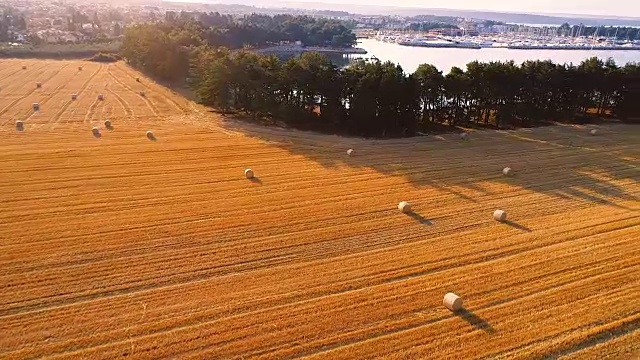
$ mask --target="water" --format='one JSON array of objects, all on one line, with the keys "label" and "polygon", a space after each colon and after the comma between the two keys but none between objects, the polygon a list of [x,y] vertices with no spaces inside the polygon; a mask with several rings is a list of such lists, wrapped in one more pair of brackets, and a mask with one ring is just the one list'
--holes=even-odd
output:
[{"label": "water", "polygon": [[466,70],[466,64],[476,60],[483,62],[498,61],[513,61],[518,64],[522,63],[528,60],[551,60],[556,63],[569,63],[578,64],[588,58],[595,56],[604,60],[612,57],[618,65],[623,65],[629,62],[640,62],[640,51],[636,50],[601,51],[593,50],[517,50],[501,48],[468,49],[448,48],[428,48],[401,46],[397,44],[381,42],[373,39],[362,39],[358,46],[368,51],[367,57],[375,56],[382,61],[391,61],[401,65],[407,74],[415,71],[419,65],[426,63],[434,65],[446,74],[454,65]]}]

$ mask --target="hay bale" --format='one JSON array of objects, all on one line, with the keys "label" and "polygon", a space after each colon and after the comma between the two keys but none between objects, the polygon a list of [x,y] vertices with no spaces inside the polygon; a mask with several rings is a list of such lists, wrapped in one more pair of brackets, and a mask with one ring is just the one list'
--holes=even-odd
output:
[{"label": "hay bale", "polygon": [[504,176],[509,176],[513,175],[513,170],[509,167],[505,167],[502,172]]},{"label": "hay bale", "polygon": [[26,70],[27,68],[26,64],[25,66],[24,64],[22,67],[22,70]]},{"label": "hay bale", "polygon": [[71,99],[75,101],[76,99],[77,101],[77,96],[79,95],[76,94],[72,94],[71,97]]},{"label": "hay bale", "polygon": [[37,88],[41,88],[42,86],[43,85],[39,82],[37,82],[36,85]]},{"label": "hay bale", "polygon": [[16,120],[16,128],[17,130],[22,131],[24,129],[24,125],[23,121],[18,120],[17,122]]},{"label": "hay bale", "polygon": [[145,91],[140,91],[139,94],[140,96],[145,97],[146,95]]},{"label": "hay bale", "polygon": [[246,178],[249,179],[253,179],[255,175],[253,170],[251,169],[246,169],[244,173]]},{"label": "hay bale", "polygon": [[411,204],[405,201],[403,201],[398,204],[398,209],[404,213],[410,213],[411,211]]},{"label": "hay bale", "polygon": [[598,133],[599,132],[595,129],[594,129],[590,131],[590,135],[593,136],[597,135]]},{"label": "hay bale", "polygon": [[136,77],[135,80],[136,82],[140,82],[140,78],[138,77]]},{"label": "hay bale", "polygon": [[110,129],[112,126],[111,121],[109,120],[105,120],[104,122],[105,128]]},{"label": "hay bale", "polygon": [[34,111],[38,111],[40,110],[40,106],[39,103],[33,103],[32,106]]},{"label": "hay bale", "polygon": [[100,135],[100,131],[98,127],[93,127],[92,130],[92,132],[94,136],[98,136]]},{"label": "hay bale", "polygon": [[466,132],[464,132],[460,134],[460,138],[464,140],[467,139],[468,135]]},{"label": "hay bale", "polygon": [[155,136],[152,131],[147,131],[146,133],[146,137],[151,140],[155,140]]},{"label": "hay bale", "polygon": [[463,304],[463,300],[457,295],[453,293],[447,293],[444,297],[443,301],[443,305],[448,309],[452,311],[458,311],[462,308]]},{"label": "hay bale", "polygon": [[82,65],[81,67],[80,65],[78,68],[79,71],[82,71],[83,69]]},{"label": "hay bale", "polygon": [[348,156],[352,156],[354,151],[353,149],[349,149],[348,151],[347,149],[347,154]]},{"label": "hay bale", "polygon": [[104,96],[103,94],[99,94],[97,97],[97,98],[99,101],[103,101],[104,100]]},{"label": "hay bale", "polygon": [[502,222],[506,221],[507,217],[507,213],[503,210],[496,210],[493,215],[494,219],[497,221]]}]

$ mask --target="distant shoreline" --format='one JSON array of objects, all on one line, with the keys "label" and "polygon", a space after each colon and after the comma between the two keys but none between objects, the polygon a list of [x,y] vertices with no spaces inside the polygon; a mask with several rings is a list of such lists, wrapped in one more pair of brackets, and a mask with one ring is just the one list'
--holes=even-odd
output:
[{"label": "distant shoreline", "polygon": [[254,52],[261,54],[299,54],[307,52],[332,53],[333,54],[352,54],[365,55],[369,53],[365,49],[357,47],[325,47],[313,46],[305,47],[301,46],[285,45],[280,46],[273,46],[259,49],[255,49]]}]

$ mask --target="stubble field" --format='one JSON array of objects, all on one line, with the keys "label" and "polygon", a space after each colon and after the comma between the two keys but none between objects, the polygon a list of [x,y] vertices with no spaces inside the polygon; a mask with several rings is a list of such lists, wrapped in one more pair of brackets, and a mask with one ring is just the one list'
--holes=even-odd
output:
[{"label": "stubble field", "polygon": [[[640,130],[632,125],[562,126],[499,132],[475,131],[465,141],[454,135],[383,141],[356,139],[253,126],[220,117],[144,77],[122,63],[0,60],[0,359],[62,359],[165,358],[357,359],[384,358],[411,359],[525,359],[548,358],[587,359],[628,359],[640,357]],[[441,305],[446,292],[454,292],[464,298],[466,311],[454,314]],[[410,201],[415,212],[407,216],[396,209],[399,201]],[[510,222],[498,223],[491,216],[496,209],[506,210]],[[243,177],[245,168],[252,168],[258,177],[252,181]],[[514,177],[501,176],[505,165],[515,169]],[[101,127],[101,137],[91,135],[93,126]],[[24,131],[16,131],[15,121],[24,121]],[[146,130],[154,131],[155,142],[146,138]],[[42,107],[38,113],[31,109],[35,101]],[[109,118],[112,130],[101,125]],[[599,136],[587,135],[595,127]]]}]

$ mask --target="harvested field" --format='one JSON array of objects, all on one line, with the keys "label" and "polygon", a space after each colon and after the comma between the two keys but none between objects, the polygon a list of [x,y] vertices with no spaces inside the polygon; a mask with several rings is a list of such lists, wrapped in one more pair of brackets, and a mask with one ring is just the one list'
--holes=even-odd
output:
[{"label": "harvested field", "polygon": [[[638,126],[615,124],[598,126],[598,136],[589,136],[590,127],[562,126],[504,132],[474,131],[465,142],[457,134],[385,141],[354,139],[256,126],[219,118],[122,64],[107,64],[73,61],[0,60],[0,268],[0,359],[46,358],[51,359],[176,358],[345,359],[396,358],[400,359],[547,358],[588,359],[628,359],[640,357],[640,132]],[[453,313],[441,304],[448,291],[463,297],[465,312]],[[501,224],[492,218],[496,209],[506,210],[509,219]],[[409,201],[414,212],[406,215],[397,210],[399,201]],[[250,180],[243,175],[246,168],[254,169],[257,178]],[[516,175],[505,178],[501,170],[511,167]],[[24,120],[24,131],[16,131],[16,120]],[[93,126],[100,127],[101,137],[90,134]],[[41,103],[41,112],[31,110],[34,102]],[[108,118],[114,128],[102,126]],[[145,136],[152,129],[154,142]]]}]

